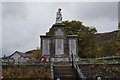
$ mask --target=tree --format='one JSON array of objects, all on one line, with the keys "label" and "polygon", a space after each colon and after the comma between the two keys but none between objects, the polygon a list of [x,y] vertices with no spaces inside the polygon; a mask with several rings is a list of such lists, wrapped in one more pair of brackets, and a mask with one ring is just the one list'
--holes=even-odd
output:
[{"label": "tree", "polygon": [[34,50],[29,56],[30,59],[39,59],[39,58],[41,55],[41,49],[37,48],[39,49]]},{"label": "tree", "polygon": [[[120,56],[120,29],[118,32],[118,39],[117,46],[118,44],[117,49],[117,56]],[[118,28],[119,30],[120,28],[120,23],[119,21]]]},{"label": "tree", "polygon": [[114,41],[109,40],[109,41],[104,42],[101,52],[103,53],[100,55],[105,56],[112,56],[117,54],[115,54],[116,52],[115,45]]},{"label": "tree", "polygon": [[120,29],[120,21],[118,24],[118,28]]},{"label": "tree", "polygon": [[[63,24],[65,24],[65,30],[68,36],[69,35],[78,35],[78,51],[79,49],[78,55],[81,57],[95,57],[95,53],[97,53],[94,51],[98,50],[96,48],[96,38],[95,33],[98,31],[93,27],[87,27],[81,24],[83,23],[79,21],[63,21]],[[49,32],[46,33],[46,35],[51,35],[52,31],[53,31],[53,27],[51,27],[49,31]]]}]

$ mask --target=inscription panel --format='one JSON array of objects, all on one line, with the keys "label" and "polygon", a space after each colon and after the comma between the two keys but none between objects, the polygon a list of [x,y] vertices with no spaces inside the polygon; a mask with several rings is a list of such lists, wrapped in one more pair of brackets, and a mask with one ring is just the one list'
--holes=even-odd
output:
[{"label": "inscription panel", "polygon": [[71,56],[71,52],[72,50],[73,54],[76,54],[76,40],[74,39],[70,39],[69,42],[69,52]]},{"label": "inscription panel", "polygon": [[49,39],[43,39],[42,42],[42,54],[45,55],[49,55],[49,50],[50,52],[49,47],[50,47],[49,44]]},{"label": "inscription panel", "polygon": [[63,35],[63,31],[60,29],[58,29],[55,33],[55,35]]},{"label": "inscription panel", "polygon": [[55,54],[58,55],[64,54],[64,43],[63,39],[56,39],[55,42]]}]

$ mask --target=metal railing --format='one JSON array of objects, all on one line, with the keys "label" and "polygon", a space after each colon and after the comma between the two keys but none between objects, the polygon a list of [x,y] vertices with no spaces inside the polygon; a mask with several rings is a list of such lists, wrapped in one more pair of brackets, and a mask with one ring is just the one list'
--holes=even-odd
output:
[{"label": "metal railing", "polygon": [[2,61],[2,63],[47,63],[51,61],[49,61]]},{"label": "metal railing", "polygon": [[45,64],[49,64],[50,66],[51,62],[49,61],[2,61],[2,64],[3,66],[8,65],[14,65],[18,66],[20,65],[23,66],[21,65],[32,66],[41,66]]},{"label": "metal railing", "polygon": [[80,78],[82,78],[82,80],[87,80],[85,76],[83,74],[81,70],[80,70],[78,65],[74,57],[73,58],[73,66],[77,72]]},{"label": "metal railing", "polygon": [[53,69],[53,63],[51,59],[51,80],[54,80]]},{"label": "metal railing", "polygon": [[[78,63],[83,64],[120,64],[120,60],[79,60]],[[51,63],[51,61],[1,61],[2,66],[3,65],[12,64],[23,64],[21,63],[25,64],[38,65],[40,65],[40,63]],[[74,61],[76,61],[75,58]],[[73,61],[72,62],[73,64]]]},{"label": "metal railing", "polygon": [[120,64],[120,60],[79,60],[78,62],[80,63],[87,64]]}]

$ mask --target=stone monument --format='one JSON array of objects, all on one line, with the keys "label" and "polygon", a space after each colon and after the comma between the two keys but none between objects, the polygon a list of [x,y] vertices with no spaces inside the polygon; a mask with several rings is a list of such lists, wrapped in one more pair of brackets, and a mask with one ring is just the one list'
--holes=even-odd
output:
[{"label": "stone monument", "polygon": [[53,26],[53,30],[51,35],[40,35],[41,41],[41,43],[42,55],[46,57],[48,61],[49,60],[52,59],[54,61],[69,61],[71,58],[71,52],[73,53],[74,57],[76,57],[77,59],[78,55],[78,42],[77,37],[79,36],[75,35],[67,35],[64,28],[65,26],[66,25],[62,24],[62,15],[60,11],[62,10],[59,8],[56,16],[56,22],[57,23],[53,24],[52,28]]}]

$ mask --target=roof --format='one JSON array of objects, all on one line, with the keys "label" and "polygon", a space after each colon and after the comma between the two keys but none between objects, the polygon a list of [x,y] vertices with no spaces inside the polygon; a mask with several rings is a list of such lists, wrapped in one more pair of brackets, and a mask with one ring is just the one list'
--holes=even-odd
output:
[{"label": "roof", "polygon": [[18,53],[20,56],[21,54],[21,57],[27,58],[28,56],[29,55],[18,51],[15,51],[14,53],[9,56],[1,58],[3,59],[7,59],[11,57],[15,54]]},{"label": "roof", "polygon": [[20,54],[22,57],[27,58],[28,56],[29,55],[21,52],[16,51],[12,54],[14,55],[16,53]]}]

